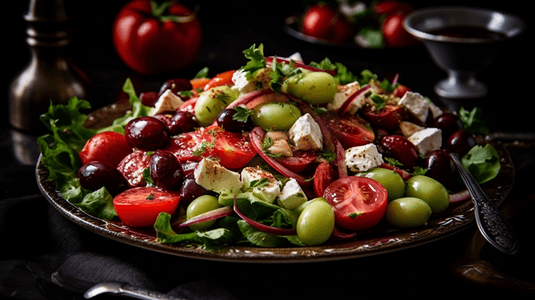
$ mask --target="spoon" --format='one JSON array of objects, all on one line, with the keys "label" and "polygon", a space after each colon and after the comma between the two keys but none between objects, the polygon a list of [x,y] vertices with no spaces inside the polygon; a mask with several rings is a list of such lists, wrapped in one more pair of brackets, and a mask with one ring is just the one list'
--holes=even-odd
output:
[{"label": "spoon", "polygon": [[518,251],[519,244],[515,233],[504,216],[490,200],[475,179],[464,168],[457,153],[449,153],[452,159],[473,200],[475,211],[475,219],[480,232],[487,241],[493,246],[504,253],[512,255]]},{"label": "spoon", "polygon": [[105,293],[110,293],[129,297],[138,299],[151,300],[180,300],[177,298],[173,297],[157,292],[144,289],[137,288],[132,286],[125,283],[115,282],[104,282],[96,285],[87,290],[84,295],[84,299],[89,299],[98,295]]}]

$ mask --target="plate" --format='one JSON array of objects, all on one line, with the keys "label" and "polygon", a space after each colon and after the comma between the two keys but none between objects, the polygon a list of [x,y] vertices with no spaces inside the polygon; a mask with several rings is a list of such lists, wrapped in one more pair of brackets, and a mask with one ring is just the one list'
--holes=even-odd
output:
[{"label": "plate", "polygon": [[[56,189],[54,183],[48,180],[48,171],[43,165],[40,157],[36,166],[36,180],[41,191],[50,204],[69,220],[86,229],[116,241],[150,250],[178,256],[208,260],[239,262],[274,263],[293,263],[338,260],[363,257],[391,252],[418,246],[452,235],[474,224],[473,203],[469,200],[450,205],[447,211],[438,216],[432,218],[424,228],[401,230],[379,225],[376,230],[358,235],[354,240],[330,241],[319,246],[303,247],[266,248],[248,246],[232,246],[221,252],[210,252],[203,249],[185,245],[171,244],[161,244],[156,241],[155,236],[150,230],[132,229],[117,221],[108,221],[97,218],[82,211],[77,207],[64,199]],[[511,190],[514,179],[514,166],[511,158],[505,146],[499,143],[493,143],[500,157],[501,167],[500,172],[496,178],[481,186],[494,204],[499,205],[505,198]],[[90,114],[85,125],[91,128],[98,128],[108,125],[115,118],[123,115],[130,107],[128,103],[123,103],[106,106]]]}]

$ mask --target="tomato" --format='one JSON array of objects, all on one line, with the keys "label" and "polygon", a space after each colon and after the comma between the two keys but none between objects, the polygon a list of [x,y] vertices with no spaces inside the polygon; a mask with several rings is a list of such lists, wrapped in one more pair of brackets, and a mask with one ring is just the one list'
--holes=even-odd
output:
[{"label": "tomato", "polygon": [[410,12],[414,9],[410,4],[401,1],[391,0],[381,0],[383,1],[378,1],[374,4],[372,8],[375,14],[380,15],[387,15],[393,13],[401,13],[406,14]]},{"label": "tomato", "polygon": [[175,137],[172,137],[168,145],[165,149],[173,153],[181,163],[192,161],[197,162],[202,160],[203,156],[200,155],[200,153],[195,151],[199,145],[202,145],[205,140],[205,135],[203,131],[193,131],[191,132],[183,133]]},{"label": "tomato", "polygon": [[144,186],[146,183],[143,177],[143,173],[144,169],[148,168],[150,164],[150,158],[145,151],[138,150],[129,154],[121,161],[117,167],[117,169],[123,176],[127,181],[130,187],[135,187]]},{"label": "tomato", "polygon": [[326,162],[321,162],[316,169],[313,180],[313,186],[316,197],[323,197],[325,189],[334,181],[336,175],[333,166]]},{"label": "tomato", "polygon": [[388,47],[404,47],[414,45],[417,41],[403,28],[403,22],[405,15],[401,13],[392,13],[386,17],[383,23],[381,28],[385,42]]},{"label": "tomato", "polygon": [[209,82],[210,82],[211,78],[201,77],[203,78],[195,78],[190,80],[193,90],[204,89],[205,85]]},{"label": "tomato", "polygon": [[320,115],[326,125],[340,141],[344,148],[351,148],[349,147],[359,146],[373,142],[375,138],[375,133],[367,122],[361,117],[354,115],[347,115],[341,116],[329,113],[325,113]]},{"label": "tomato", "polygon": [[336,223],[339,227],[352,230],[361,230],[368,229],[378,224],[385,214],[388,203],[388,191],[377,181],[369,178],[353,176],[348,176],[337,179],[327,187],[324,193],[324,198],[330,203],[334,210]]},{"label": "tomato", "polygon": [[288,169],[294,172],[299,173],[305,170],[311,163],[315,161],[316,157],[314,153],[303,151],[295,151],[292,157],[280,157],[276,159],[278,162]]},{"label": "tomato", "polygon": [[113,202],[116,211],[119,218],[125,225],[133,227],[143,227],[152,226],[161,212],[172,214],[174,213],[180,201],[180,193],[173,191],[166,191],[153,187],[137,187],[125,191],[114,197]]},{"label": "tomato", "polygon": [[213,143],[213,148],[206,153],[206,155],[212,155],[219,158],[219,163],[223,166],[230,169],[237,169],[243,167],[252,160],[252,158],[256,155],[256,151],[251,147],[248,135],[243,135],[245,134],[226,131],[216,126],[213,126],[206,128],[205,132],[211,136],[206,139],[210,139],[209,143]]},{"label": "tomato", "polygon": [[198,99],[198,95],[187,100],[182,104],[180,106],[177,110],[191,112],[189,113],[195,114],[195,105]]},{"label": "tomato", "polygon": [[132,152],[132,147],[127,142],[125,136],[119,133],[110,131],[108,132],[102,132],[97,134],[88,140],[79,154],[81,161],[83,165],[93,161],[98,161],[106,164],[114,168],[118,166],[119,162],[126,156]]},{"label": "tomato", "polygon": [[355,34],[354,29],[350,22],[342,15],[338,15],[335,22],[334,21],[332,32],[332,36],[328,39],[332,42],[338,44],[343,44],[351,41]]},{"label": "tomato", "polygon": [[377,128],[380,128],[388,131],[396,129],[404,118],[404,114],[405,110],[402,106],[395,105],[391,105],[387,104],[385,107],[380,110],[372,111],[368,105],[361,110],[363,118],[367,120],[371,124]]},{"label": "tomato", "polygon": [[396,97],[402,98],[405,94],[406,92],[411,91],[411,89],[403,85],[399,84],[393,92],[393,95]]},{"label": "tomato", "polygon": [[222,73],[218,74],[214,77],[205,85],[203,89],[206,90],[219,86],[227,85],[231,85],[233,84],[232,77],[235,72],[235,70],[230,70]]},{"label": "tomato", "polygon": [[119,56],[129,68],[141,74],[156,74],[167,73],[180,70],[192,64],[199,54],[202,41],[202,32],[200,22],[192,12],[186,7],[177,3],[164,2],[160,5],[169,5],[168,9],[162,10],[159,15],[152,8],[150,0],[132,0],[121,8],[113,23],[113,44]]},{"label": "tomato", "polygon": [[334,22],[333,21],[337,14],[336,9],[331,6],[322,3],[318,3],[310,6],[305,12],[303,17],[303,21],[301,31],[305,34],[317,38],[326,40],[330,38],[332,34],[332,30]]}]

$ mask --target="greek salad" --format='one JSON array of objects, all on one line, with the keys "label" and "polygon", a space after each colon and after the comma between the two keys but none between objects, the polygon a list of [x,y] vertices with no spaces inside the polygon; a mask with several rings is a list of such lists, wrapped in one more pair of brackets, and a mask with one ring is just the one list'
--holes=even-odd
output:
[{"label": "greek salad", "polygon": [[261,247],[312,246],[342,239],[355,239],[358,234],[386,226],[394,228],[424,228],[430,218],[445,213],[449,206],[469,198],[457,176],[448,154],[452,151],[461,154],[463,164],[480,183],[492,180],[500,170],[499,157],[491,144],[477,145],[474,135],[487,131],[479,109],[444,112],[426,97],[399,83],[398,78],[381,80],[367,69],[356,75],[341,63],[325,60],[306,64],[297,52],[290,57],[266,56],[261,43],[243,51],[246,62],[242,67],[209,77],[207,68],[200,71],[193,79],[177,78],[166,81],[160,90],[137,94],[131,81],[127,79],[122,89],[129,97],[131,109],[105,128],[93,129],[84,126],[90,105],[87,101],[73,97],[66,105],[52,104],[41,119],[51,131],[37,140],[42,153],[41,160],[62,197],[89,214],[135,228],[148,228],[154,231],[157,242],[186,244],[214,251],[234,245],[252,245]]}]

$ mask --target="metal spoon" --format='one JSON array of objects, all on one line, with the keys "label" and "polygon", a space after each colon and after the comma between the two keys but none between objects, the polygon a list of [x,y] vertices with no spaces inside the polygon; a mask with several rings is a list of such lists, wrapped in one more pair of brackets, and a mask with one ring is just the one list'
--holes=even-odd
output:
[{"label": "metal spoon", "polygon": [[98,295],[105,293],[111,293],[138,299],[151,300],[181,300],[178,298],[172,297],[161,293],[144,289],[134,287],[125,283],[115,282],[103,282],[105,283],[100,283],[92,287],[85,292],[84,298],[89,299]]},{"label": "metal spoon", "polygon": [[476,222],[480,232],[487,241],[493,246],[504,253],[514,255],[518,250],[519,244],[515,233],[503,215],[489,199],[475,179],[464,168],[457,153],[449,153],[452,159],[473,200],[475,211]]}]

